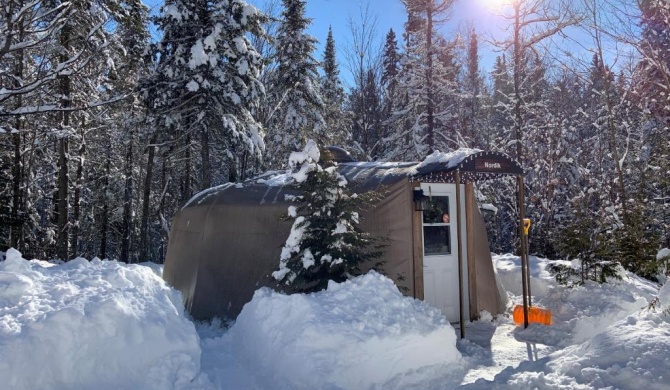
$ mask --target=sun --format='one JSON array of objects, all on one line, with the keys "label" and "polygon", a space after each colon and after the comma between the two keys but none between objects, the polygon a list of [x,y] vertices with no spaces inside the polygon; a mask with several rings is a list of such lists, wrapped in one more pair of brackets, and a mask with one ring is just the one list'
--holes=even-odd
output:
[{"label": "sun", "polygon": [[502,9],[511,3],[511,0],[477,0],[481,3],[487,8],[491,10],[495,10],[498,11]]}]

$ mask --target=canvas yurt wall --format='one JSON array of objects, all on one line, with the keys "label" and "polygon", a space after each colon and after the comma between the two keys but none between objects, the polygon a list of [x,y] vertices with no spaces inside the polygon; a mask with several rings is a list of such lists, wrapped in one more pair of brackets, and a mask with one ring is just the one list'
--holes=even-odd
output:
[{"label": "canvas yurt wall", "polygon": [[[235,318],[257,289],[263,286],[279,287],[270,275],[278,267],[281,250],[290,231],[291,222],[280,220],[291,203],[285,200],[286,194],[295,194],[287,183],[288,176],[274,173],[238,184],[227,184],[204,191],[194,197],[176,216],[172,223],[163,275],[167,282],[182,292],[187,310],[197,319],[209,319],[214,317]],[[383,272],[397,284],[402,293],[423,300],[423,261],[421,212],[414,210],[413,191],[421,179],[415,176],[417,163],[345,163],[339,165],[338,171],[346,177],[352,190],[359,193],[371,190],[380,192],[380,201],[365,206],[361,214],[361,229],[373,236],[386,239]],[[467,247],[467,267],[465,272],[470,318],[475,318],[482,309],[494,314],[501,313],[505,307],[505,297],[499,293],[489,250],[485,226],[474,199],[472,183],[465,185],[464,205],[465,215],[460,216],[465,229],[460,245]],[[436,166],[435,170],[450,166],[446,162],[443,167]]]},{"label": "canvas yurt wall", "polygon": [[[291,203],[284,200],[285,195],[291,193],[289,187],[248,184],[241,186],[222,186],[196,196],[188,205],[178,212],[172,224],[164,270],[164,280],[182,292],[187,310],[197,319],[207,319],[215,316],[234,318],[252,297],[255,290],[262,286],[279,287],[269,275],[278,268],[280,252],[291,229],[291,223],[280,219]],[[412,193],[407,178],[379,186],[383,195],[378,203],[367,205],[361,216],[361,228],[375,237],[383,237],[386,244],[383,271],[398,284],[403,292],[413,295]]]}]

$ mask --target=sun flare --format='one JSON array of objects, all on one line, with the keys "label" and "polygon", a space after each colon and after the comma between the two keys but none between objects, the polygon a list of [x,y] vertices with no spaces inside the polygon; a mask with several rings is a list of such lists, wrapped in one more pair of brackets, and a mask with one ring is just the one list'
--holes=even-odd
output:
[{"label": "sun flare", "polygon": [[500,10],[510,3],[510,0],[478,0],[487,8],[493,10]]}]

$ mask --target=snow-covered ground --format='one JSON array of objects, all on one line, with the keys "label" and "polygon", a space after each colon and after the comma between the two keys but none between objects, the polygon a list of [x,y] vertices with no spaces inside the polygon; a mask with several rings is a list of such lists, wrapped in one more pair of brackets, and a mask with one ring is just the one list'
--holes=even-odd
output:
[{"label": "snow-covered ground", "polygon": [[[623,280],[601,285],[594,283],[571,289],[557,286],[545,268],[550,261],[531,257],[533,303],[553,310],[554,326],[530,325],[528,329],[515,327],[508,314],[494,319],[484,312],[480,321],[466,324],[466,340],[457,340],[458,332],[430,305],[401,295],[390,280],[374,272],[341,284],[330,283],[328,290],[309,295],[286,296],[261,288],[230,328],[218,321],[194,324],[183,311],[179,294],[160,279],[161,267],[150,264],[128,265],[119,262],[79,259],[63,264],[23,259],[20,253],[11,249],[0,264],[0,389],[415,389],[532,389],[670,389],[670,283],[659,292],[659,286],[624,272]],[[520,262],[517,256],[503,255],[494,258],[499,277],[510,299],[509,310],[520,301]],[[647,308],[658,297],[654,310]]]}]

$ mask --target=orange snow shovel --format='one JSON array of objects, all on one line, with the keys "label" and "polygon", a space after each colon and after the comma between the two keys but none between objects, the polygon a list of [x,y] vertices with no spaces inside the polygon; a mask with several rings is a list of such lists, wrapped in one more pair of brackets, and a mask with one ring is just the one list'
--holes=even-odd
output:
[{"label": "orange snow shovel", "polygon": [[529,261],[528,250],[528,234],[531,222],[530,219],[523,218],[523,234],[521,238],[521,251],[522,273],[523,295],[523,305],[517,305],[513,311],[513,320],[518,327],[523,323],[526,328],[529,323],[537,323],[545,325],[552,325],[552,313],[550,310],[532,306],[531,302],[530,281]]},{"label": "orange snow shovel", "polygon": [[[530,307],[528,311],[528,323],[537,323],[545,325],[552,325],[552,313],[550,310],[537,307]],[[514,323],[518,326],[524,324],[524,318],[523,305],[517,305],[513,311],[513,319]]]}]

